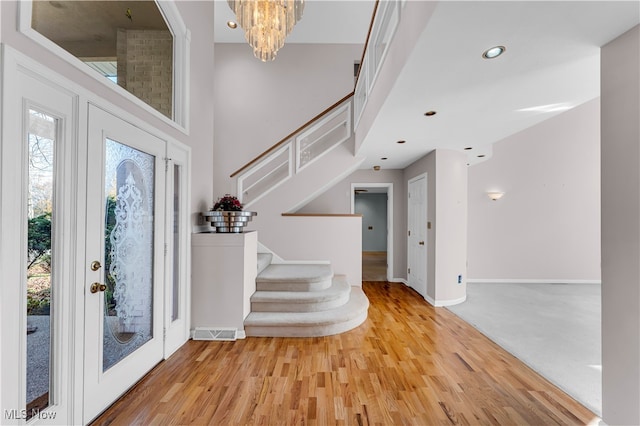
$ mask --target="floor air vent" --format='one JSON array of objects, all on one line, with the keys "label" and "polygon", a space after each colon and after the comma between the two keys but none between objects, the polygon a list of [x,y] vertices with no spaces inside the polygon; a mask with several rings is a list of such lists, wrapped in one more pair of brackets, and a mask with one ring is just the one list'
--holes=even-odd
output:
[{"label": "floor air vent", "polygon": [[202,327],[196,327],[193,333],[192,340],[199,340],[222,341],[235,341],[237,338],[237,329],[218,329]]}]

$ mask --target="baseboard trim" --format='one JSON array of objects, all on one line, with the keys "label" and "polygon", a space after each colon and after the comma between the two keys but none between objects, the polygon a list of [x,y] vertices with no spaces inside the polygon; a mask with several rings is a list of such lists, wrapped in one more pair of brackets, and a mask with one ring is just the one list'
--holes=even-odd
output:
[{"label": "baseboard trim", "polygon": [[406,279],[402,278],[393,278],[389,281],[391,282],[404,283],[402,284],[408,285],[408,283]]},{"label": "baseboard trim", "polygon": [[466,293],[463,297],[456,299],[435,301],[435,300],[428,296],[425,297],[425,299],[429,303],[435,307],[443,307],[456,305],[462,303],[467,300],[466,299]]},{"label": "baseboard trim", "polygon": [[581,280],[559,279],[467,279],[467,283],[503,283],[526,284],[601,284],[601,280]]}]

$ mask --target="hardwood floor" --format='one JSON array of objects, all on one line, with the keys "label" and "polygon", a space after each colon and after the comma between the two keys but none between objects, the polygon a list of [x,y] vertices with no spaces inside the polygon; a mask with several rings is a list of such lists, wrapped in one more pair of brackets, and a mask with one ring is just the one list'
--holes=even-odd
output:
[{"label": "hardwood floor", "polygon": [[387,251],[383,252],[362,252],[362,281],[387,281]]},{"label": "hardwood floor", "polygon": [[474,424],[585,424],[597,417],[446,309],[433,308],[416,293],[400,283],[365,282],[363,287],[371,302],[368,320],[359,328],[340,335],[318,338],[250,338],[233,342],[190,341],[170,358],[162,363],[95,421],[96,425],[119,424],[225,424],[381,425],[404,424],[423,425]]}]

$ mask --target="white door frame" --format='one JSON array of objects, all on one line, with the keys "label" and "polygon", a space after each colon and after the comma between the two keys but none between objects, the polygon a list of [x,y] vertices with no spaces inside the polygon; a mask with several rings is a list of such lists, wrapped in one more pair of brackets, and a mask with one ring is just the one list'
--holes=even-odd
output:
[{"label": "white door frame", "polygon": [[[26,282],[26,269],[21,267],[26,261],[26,229],[24,191],[20,189],[26,176],[20,162],[24,155],[16,142],[21,140],[23,129],[22,117],[24,92],[18,83],[23,75],[31,77],[72,98],[75,110],[67,123],[73,144],[65,147],[64,159],[68,154],[71,159],[63,165],[65,177],[56,184],[68,192],[64,204],[74,217],[64,219],[69,226],[63,236],[65,246],[63,255],[67,259],[78,259],[68,263],[69,271],[64,278],[69,284],[69,291],[64,296],[71,306],[63,313],[66,323],[64,342],[60,342],[68,351],[68,356],[60,357],[61,366],[53,365],[58,369],[67,369],[57,374],[66,381],[59,388],[59,403],[54,400],[56,415],[55,424],[78,424],[82,422],[83,391],[84,309],[85,239],[86,201],[87,145],[88,103],[99,106],[120,117],[127,117],[132,124],[166,141],[169,154],[174,147],[187,154],[186,185],[183,220],[187,242],[183,247],[183,292],[186,305],[184,317],[187,321],[184,328],[183,343],[189,339],[189,248],[191,207],[190,202],[190,148],[108,101],[7,45],[1,45],[0,50],[2,56],[0,60],[2,86],[0,110],[3,125],[0,131],[0,190],[0,282]],[[22,286],[0,285],[0,416],[4,415],[4,410],[15,410],[19,417],[25,401],[24,386],[25,365],[21,365],[20,356],[27,341],[21,343],[22,335],[26,336],[26,321],[22,320],[24,292]],[[1,418],[0,424],[25,423],[19,418],[14,420]],[[172,351],[165,347],[164,358],[168,357]],[[29,424],[39,424],[39,419],[32,419]],[[34,99],[34,105],[43,104]],[[44,419],[49,425],[52,419]]]},{"label": "white door frame", "polygon": [[[191,273],[190,255],[191,251],[191,230],[187,219],[190,214],[191,199],[190,195],[191,181],[191,152],[189,148],[181,144],[170,142],[167,147],[166,163],[167,167],[167,182],[166,186],[167,190],[165,240],[168,248],[165,260],[165,299],[164,322],[164,358],[166,359],[188,340],[190,336],[190,288],[189,284]],[[173,166],[179,166],[182,170],[179,183],[180,199],[180,221],[178,225],[178,235],[179,241],[174,241],[173,223],[173,199],[174,177]],[[178,247],[178,278],[180,282],[179,295],[178,318],[172,322],[173,294],[173,279],[174,275],[173,260],[174,250]]]},{"label": "white door frame", "polygon": [[[165,286],[167,282],[164,265],[166,261],[165,220],[166,203],[165,197],[167,193],[165,171],[166,141],[106,110],[89,103],[88,140],[88,173],[86,179],[88,185],[87,198],[87,225],[84,263],[86,273],[84,285],[85,295],[85,308],[84,323],[85,329],[84,352],[83,422],[88,423],[154,367],[164,357],[164,340],[163,327]],[[149,267],[150,276],[151,292],[150,338],[108,369],[103,369],[104,346],[103,337],[109,326],[105,321],[104,293],[100,291],[93,293],[88,290],[92,283],[105,283],[106,264],[95,271],[88,266],[94,261],[104,262],[108,254],[104,252],[105,218],[105,148],[107,139],[124,144],[151,156],[154,170],[152,181],[153,195],[153,216],[151,242],[152,252]]]},{"label": "white door frame", "polygon": [[75,185],[81,156],[77,145],[78,99],[75,93],[38,73],[21,68],[17,57],[7,54],[8,47],[3,46],[2,59],[3,96],[2,101],[2,131],[0,147],[0,263],[0,283],[13,285],[0,285],[0,405],[0,423],[23,423],[25,417],[27,364],[26,301],[27,270],[26,272],[28,156],[25,141],[28,133],[26,112],[31,106],[60,120],[56,139],[54,179],[53,253],[54,306],[50,319],[52,325],[50,363],[50,405],[32,418],[29,423],[50,422],[53,418],[58,424],[73,423],[73,401],[69,397],[74,391],[74,375],[77,371],[72,348],[78,327],[74,318],[74,283],[77,279],[77,267],[65,260],[76,256],[76,232],[79,223],[83,223],[77,208],[79,193]]},{"label": "white door frame", "polygon": [[351,183],[351,202],[350,211],[353,215],[355,211],[355,188],[386,188],[387,197],[387,281],[395,281],[394,276],[393,263],[394,265],[394,247],[393,243],[394,239],[394,228],[393,205],[393,183]]}]

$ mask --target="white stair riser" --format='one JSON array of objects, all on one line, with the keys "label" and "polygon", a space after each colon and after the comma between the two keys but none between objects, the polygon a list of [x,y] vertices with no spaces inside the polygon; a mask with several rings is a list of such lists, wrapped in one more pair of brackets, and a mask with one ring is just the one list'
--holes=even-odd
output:
[{"label": "white stair riser", "polygon": [[245,331],[247,336],[266,337],[316,337],[337,334],[353,329],[366,321],[369,302],[361,288],[352,286],[349,299],[345,304],[323,312],[251,312],[245,320]]},{"label": "white stair riser", "polygon": [[326,280],[323,280],[314,282],[302,281],[292,281],[274,282],[276,281],[262,282],[256,279],[256,289],[259,291],[291,291],[295,292],[316,291],[324,290],[330,287],[332,282],[331,278]]},{"label": "white stair riser", "polygon": [[343,305],[349,301],[349,293],[340,295],[335,299],[318,302],[311,302],[293,303],[289,301],[285,302],[251,302],[251,312],[314,312],[332,309]]},{"label": "white stair riser", "polygon": [[367,320],[367,313],[366,311],[357,317],[345,322],[337,323],[328,325],[282,326],[253,326],[245,327],[246,336],[257,337],[317,337],[328,336],[343,333],[357,327]]}]

